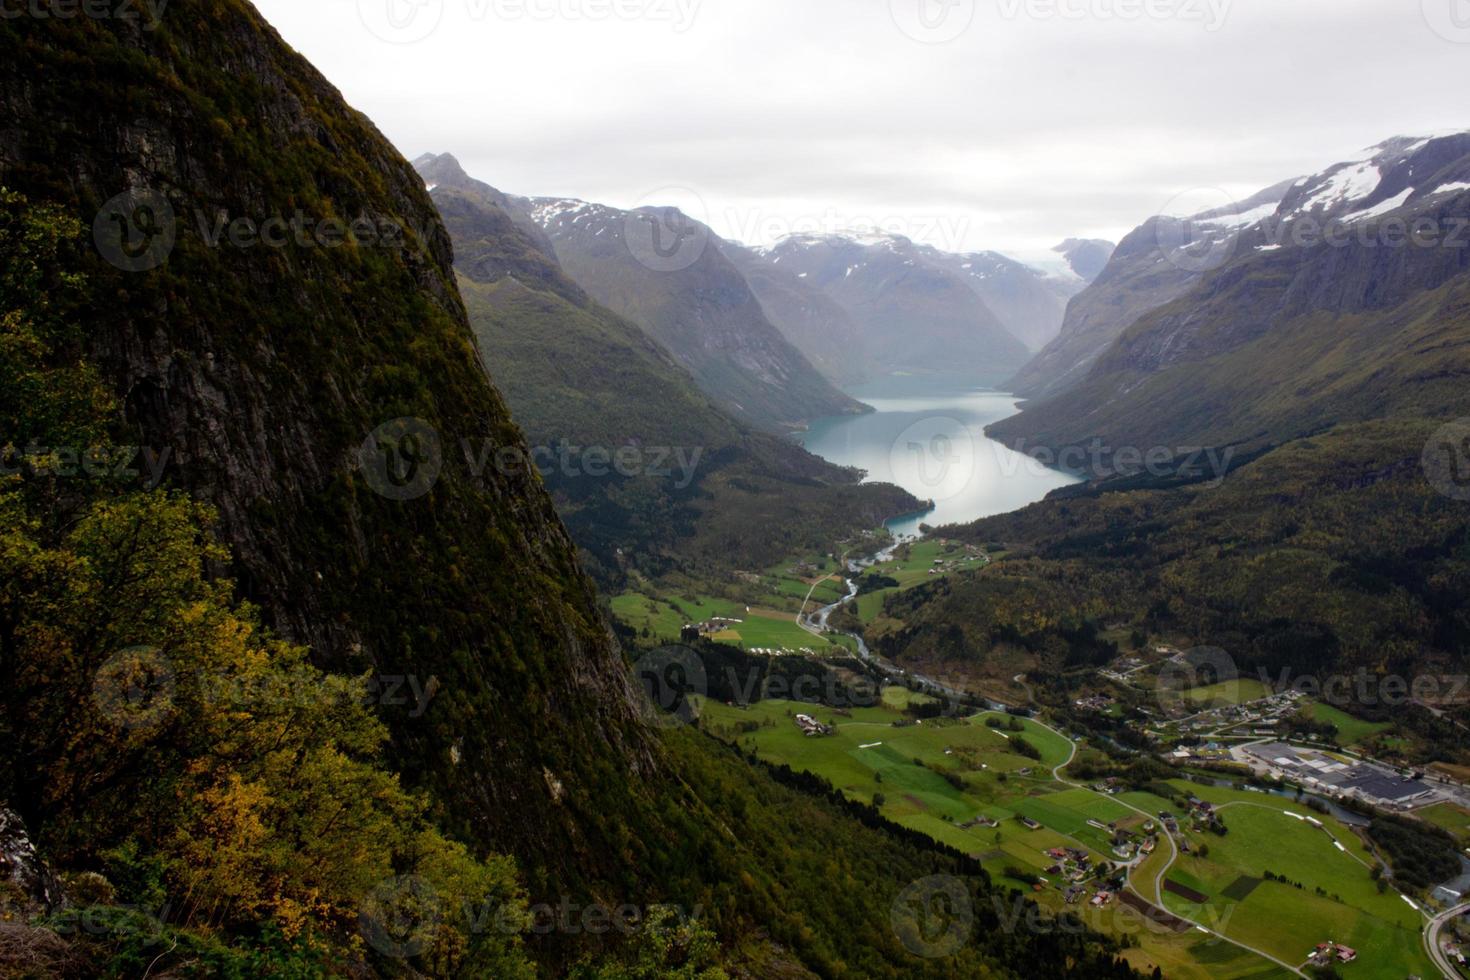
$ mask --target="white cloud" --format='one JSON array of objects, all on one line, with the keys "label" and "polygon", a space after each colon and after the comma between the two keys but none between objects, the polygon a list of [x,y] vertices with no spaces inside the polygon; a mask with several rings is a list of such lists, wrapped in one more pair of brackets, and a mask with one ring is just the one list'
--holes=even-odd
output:
[{"label": "white cloud", "polygon": [[[679,186],[698,194],[721,234],[833,213],[963,229],[963,240],[935,245],[1030,250],[1070,236],[1119,236],[1179,194],[1199,186],[1244,195],[1289,176],[1312,172],[1394,134],[1470,127],[1462,97],[1466,49],[1429,29],[1416,2],[1380,0],[978,0],[970,27],[949,43],[925,44],[910,37],[926,21],[890,15],[890,4],[943,4],[938,0],[255,0],[262,13],[407,154],[453,151],[471,173],[512,193],[573,196],[628,206],[658,187]],[[395,25],[427,23],[386,16],[413,12],[443,15],[421,41],[396,45],[379,39]],[[1179,16],[1128,20],[1107,11],[1179,11]],[[1184,11],[1224,14],[1216,31]]]}]

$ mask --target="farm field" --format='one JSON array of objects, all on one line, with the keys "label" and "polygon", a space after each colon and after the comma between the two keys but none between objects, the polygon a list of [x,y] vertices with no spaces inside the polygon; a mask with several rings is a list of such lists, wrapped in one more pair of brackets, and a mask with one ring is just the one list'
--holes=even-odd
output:
[{"label": "farm field", "polygon": [[[761,758],[820,775],[853,799],[869,804],[879,800],[885,817],[976,856],[997,884],[1025,891],[1027,883],[1008,874],[1008,868],[1044,878],[1055,861],[1045,852],[1055,847],[1086,850],[1094,863],[1112,859],[1109,834],[1088,821],[1136,828],[1148,820],[1115,798],[1058,783],[1050,772],[1071,755],[1067,740],[1030,720],[1020,720],[1023,732],[997,731],[985,723],[989,717],[1009,723],[1010,717],[987,712],[967,719],[929,720],[896,728],[901,706],[917,696],[901,688],[887,688],[880,707],[857,709],[845,716],[817,705],[771,700],[740,709],[704,699],[700,704],[701,726],[712,734],[755,751]],[[1140,914],[1116,902],[1100,910],[1085,904],[1067,906],[1057,883],[1028,895],[1053,913],[1068,909],[1099,930],[1132,937],[1140,943],[1127,951],[1127,959],[1146,974],[1158,966],[1169,977],[1260,980],[1290,975],[1237,946],[1191,929],[1177,932],[1146,927]],[[832,737],[806,737],[794,724],[799,712],[838,728]],[[1012,740],[1017,734],[1040,752],[1040,761],[1015,753]],[[959,773],[965,788],[960,790],[940,773]],[[995,821],[995,826],[961,826],[979,817]],[[1032,830],[1018,818],[1032,819],[1040,826]],[[1152,796],[1156,811],[1167,804]]]},{"label": "farm field", "polygon": [[1415,816],[1443,829],[1451,833],[1459,840],[1462,847],[1470,846],[1470,811],[1449,802],[1442,802],[1415,811]]},{"label": "farm field", "polygon": [[1338,732],[1337,739],[1338,744],[1344,747],[1348,747],[1391,728],[1391,724],[1369,722],[1354,717],[1330,705],[1314,701],[1307,709],[1307,714],[1314,720],[1334,725]]},{"label": "farm field", "polygon": [[906,558],[883,562],[865,570],[864,574],[879,575],[896,580],[899,585],[862,594],[856,601],[858,617],[866,623],[877,617],[881,612],[884,599],[888,596],[931,580],[936,576],[930,574],[935,561],[953,562],[945,573],[982,568],[988,563],[982,558],[970,556],[960,545],[943,545],[931,539],[922,539],[907,545]]},{"label": "farm field", "polygon": [[1194,688],[1184,693],[1185,700],[1197,709],[1203,710],[1215,707],[1231,706],[1266,698],[1271,692],[1264,683],[1256,679],[1243,677],[1206,686]]},{"label": "farm field", "polygon": [[657,599],[638,593],[627,593],[611,600],[612,611],[619,620],[641,633],[646,628],[652,637],[668,642],[676,642],[684,625],[720,617],[741,621],[711,638],[747,650],[772,649],[795,653],[803,649],[810,649],[819,654],[831,654],[853,649],[855,645],[850,639],[840,636],[818,637],[803,630],[796,624],[794,612],[747,607],[737,602],[706,597],[685,597]]},{"label": "farm field", "polygon": [[[1174,788],[1215,804],[1229,833],[1184,832],[1196,853],[1180,856],[1168,873],[1164,904],[1169,910],[1202,921],[1219,921],[1223,933],[1288,962],[1301,963],[1318,942],[1335,941],[1356,948],[1360,957],[1350,966],[1352,976],[1390,979],[1435,974],[1419,942],[1424,918],[1391,889],[1381,894],[1370,874],[1372,858],[1355,833],[1335,820],[1285,798],[1177,781]],[[1268,871],[1291,883],[1265,880]],[[1283,920],[1293,923],[1290,931],[1280,928]],[[1322,827],[1314,826],[1307,818],[1321,821]],[[1201,844],[1209,851],[1200,856]]]}]

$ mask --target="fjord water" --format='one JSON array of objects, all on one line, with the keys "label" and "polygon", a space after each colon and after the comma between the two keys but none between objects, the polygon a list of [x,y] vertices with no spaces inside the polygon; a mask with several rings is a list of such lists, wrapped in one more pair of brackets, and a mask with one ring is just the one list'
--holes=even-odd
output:
[{"label": "fjord water", "polygon": [[831,417],[815,420],[801,439],[806,449],[834,463],[865,469],[868,481],[893,483],[936,505],[932,511],[890,520],[888,527],[899,537],[918,535],[920,524],[939,525],[964,522],[1015,510],[1042,499],[1048,492],[1078,482],[1075,478],[1047,467],[984,436],[985,426],[1016,414],[1017,398],[967,379],[926,375],[893,375],[848,391],[876,410],[868,415]]}]

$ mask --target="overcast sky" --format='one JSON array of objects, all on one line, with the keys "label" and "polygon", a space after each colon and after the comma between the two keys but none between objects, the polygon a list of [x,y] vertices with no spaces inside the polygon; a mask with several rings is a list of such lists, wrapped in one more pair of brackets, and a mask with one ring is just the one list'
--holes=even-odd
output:
[{"label": "overcast sky", "polygon": [[262,13],[410,158],[429,151],[455,153],[471,174],[512,193],[577,197],[624,207],[648,203],[678,203],[728,237],[761,244],[785,233],[878,224],[945,248],[1035,252],[1069,236],[1117,238],[1152,213],[1183,211],[1175,198],[1211,206],[1292,176],[1313,172],[1390,136],[1470,128],[1470,0],[254,0]]}]

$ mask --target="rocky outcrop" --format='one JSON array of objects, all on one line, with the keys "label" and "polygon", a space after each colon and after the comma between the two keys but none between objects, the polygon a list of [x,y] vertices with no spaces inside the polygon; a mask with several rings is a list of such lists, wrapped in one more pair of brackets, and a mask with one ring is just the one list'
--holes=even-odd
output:
[{"label": "rocky outcrop", "polygon": [[16,897],[34,909],[48,910],[64,903],[64,893],[60,880],[38,854],[21,817],[8,807],[0,804],[0,879],[10,887],[10,897]]}]

